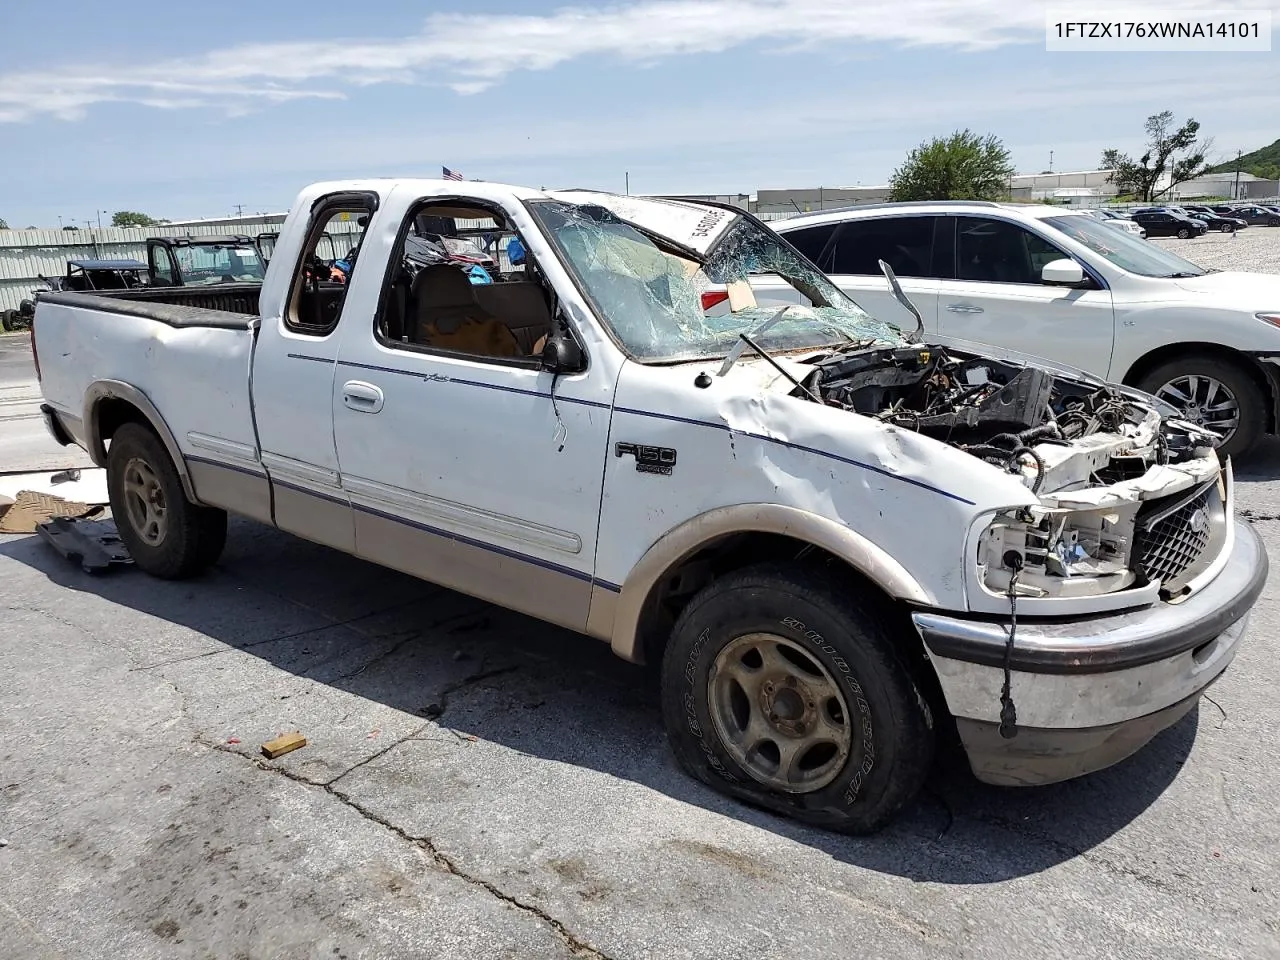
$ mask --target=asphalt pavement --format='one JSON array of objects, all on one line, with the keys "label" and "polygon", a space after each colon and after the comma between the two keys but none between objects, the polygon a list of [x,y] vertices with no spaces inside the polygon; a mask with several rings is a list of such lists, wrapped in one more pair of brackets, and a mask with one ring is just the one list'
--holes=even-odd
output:
[{"label": "asphalt pavement", "polygon": [[[681,774],[666,748],[651,674],[613,659],[607,646],[246,522],[233,522],[226,554],[210,575],[185,583],[162,583],[130,569],[91,577],[32,537],[0,537],[0,958],[127,958],[753,958],[1257,958],[1280,957],[1280,652],[1276,585],[1262,596],[1241,654],[1200,707],[1131,760],[1096,775],[1048,788],[998,789],[977,784],[956,755],[944,755],[919,802],[881,835],[855,839],[809,829],[726,799]],[[0,470],[47,469],[84,462],[28,429],[32,376],[23,337],[0,339]],[[1238,507],[1255,523],[1280,567],[1280,442],[1238,466]],[[298,729],[309,744],[272,762],[258,754],[263,741]]]}]

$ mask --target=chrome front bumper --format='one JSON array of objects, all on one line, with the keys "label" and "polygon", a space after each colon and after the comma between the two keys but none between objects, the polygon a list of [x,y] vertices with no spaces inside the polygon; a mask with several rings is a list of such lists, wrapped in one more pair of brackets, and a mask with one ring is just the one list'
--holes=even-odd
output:
[{"label": "chrome front bumper", "polygon": [[1270,561],[1253,526],[1235,519],[1230,558],[1215,578],[1193,595],[1178,603],[1159,602],[1141,610],[1069,620],[1019,620],[1012,657],[1011,693],[1017,708],[1018,733],[1008,740],[997,733],[1009,618],[974,619],[924,612],[913,615],[977,778],[1002,785],[1051,783],[1101,769],[1127,757],[1194,707],[1206,687],[1220,676],[1233,659],[1248,622],[1249,612],[1265,585]]}]

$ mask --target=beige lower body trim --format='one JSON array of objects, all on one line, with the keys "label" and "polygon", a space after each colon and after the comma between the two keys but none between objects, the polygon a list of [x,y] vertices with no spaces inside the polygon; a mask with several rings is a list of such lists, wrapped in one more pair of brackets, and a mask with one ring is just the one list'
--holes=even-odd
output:
[{"label": "beige lower body trim", "polygon": [[356,545],[353,514],[350,504],[276,482],[274,486],[275,506],[275,525],[280,529],[316,543],[332,547],[347,553],[356,553]]},{"label": "beige lower body trim", "polygon": [[371,561],[490,602],[582,633],[592,599],[591,582],[574,576],[380,516],[356,510],[354,515],[358,556]]},{"label": "beige lower body trim", "polygon": [[590,608],[585,631],[587,635],[606,642],[612,642],[619,592],[593,584],[591,591]]},{"label": "beige lower body trim", "polygon": [[272,523],[270,493],[267,478],[262,475],[194,459],[187,459],[187,466],[193,489],[199,502],[212,506],[268,524]]}]

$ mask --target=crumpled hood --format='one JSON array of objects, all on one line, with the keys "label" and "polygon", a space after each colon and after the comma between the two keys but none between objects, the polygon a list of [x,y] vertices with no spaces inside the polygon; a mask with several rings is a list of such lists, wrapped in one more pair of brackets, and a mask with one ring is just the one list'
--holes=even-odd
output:
[{"label": "crumpled hood", "polygon": [[1237,272],[1231,271],[1208,274],[1198,277],[1176,279],[1174,283],[1181,289],[1193,293],[1216,297],[1227,296],[1232,298],[1232,303],[1238,303],[1243,299],[1250,309],[1280,311],[1280,276],[1268,274]]}]

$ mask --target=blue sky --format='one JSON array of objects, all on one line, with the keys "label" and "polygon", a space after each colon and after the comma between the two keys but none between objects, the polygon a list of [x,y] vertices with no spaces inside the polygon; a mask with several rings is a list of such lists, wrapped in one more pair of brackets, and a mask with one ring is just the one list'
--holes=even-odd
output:
[{"label": "blue sky", "polygon": [[[1140,148],[1144,117],[1164,109],[1199,119],[1224,158],[1280,137],[1280,45],[1270,53],[1046,53],[1043,4],[990,0],[616,0],[563,4],[494,0],[320,4],[290,0],[229,4],[126,8],[93,0],[62,0],[54,13],[46,1],[5,0],[0,52],[0,215],[13,227],[92,219],[99,210],[133,209],[172,219],[287,208],[301,185],[320,178],[374,175],[437,176],[443,163],[471,177],[535,185],[622,189],[627,170],[633,192],[751,192],[759,188],[881,183],[921,139],[965,127],[1002,137],[1021,172],[1044,170],[1053,149],[1055,170],[1092,169],[1104,147]],[[1157,14],[1225,5],[1163,0],[1124,5]]]}]

